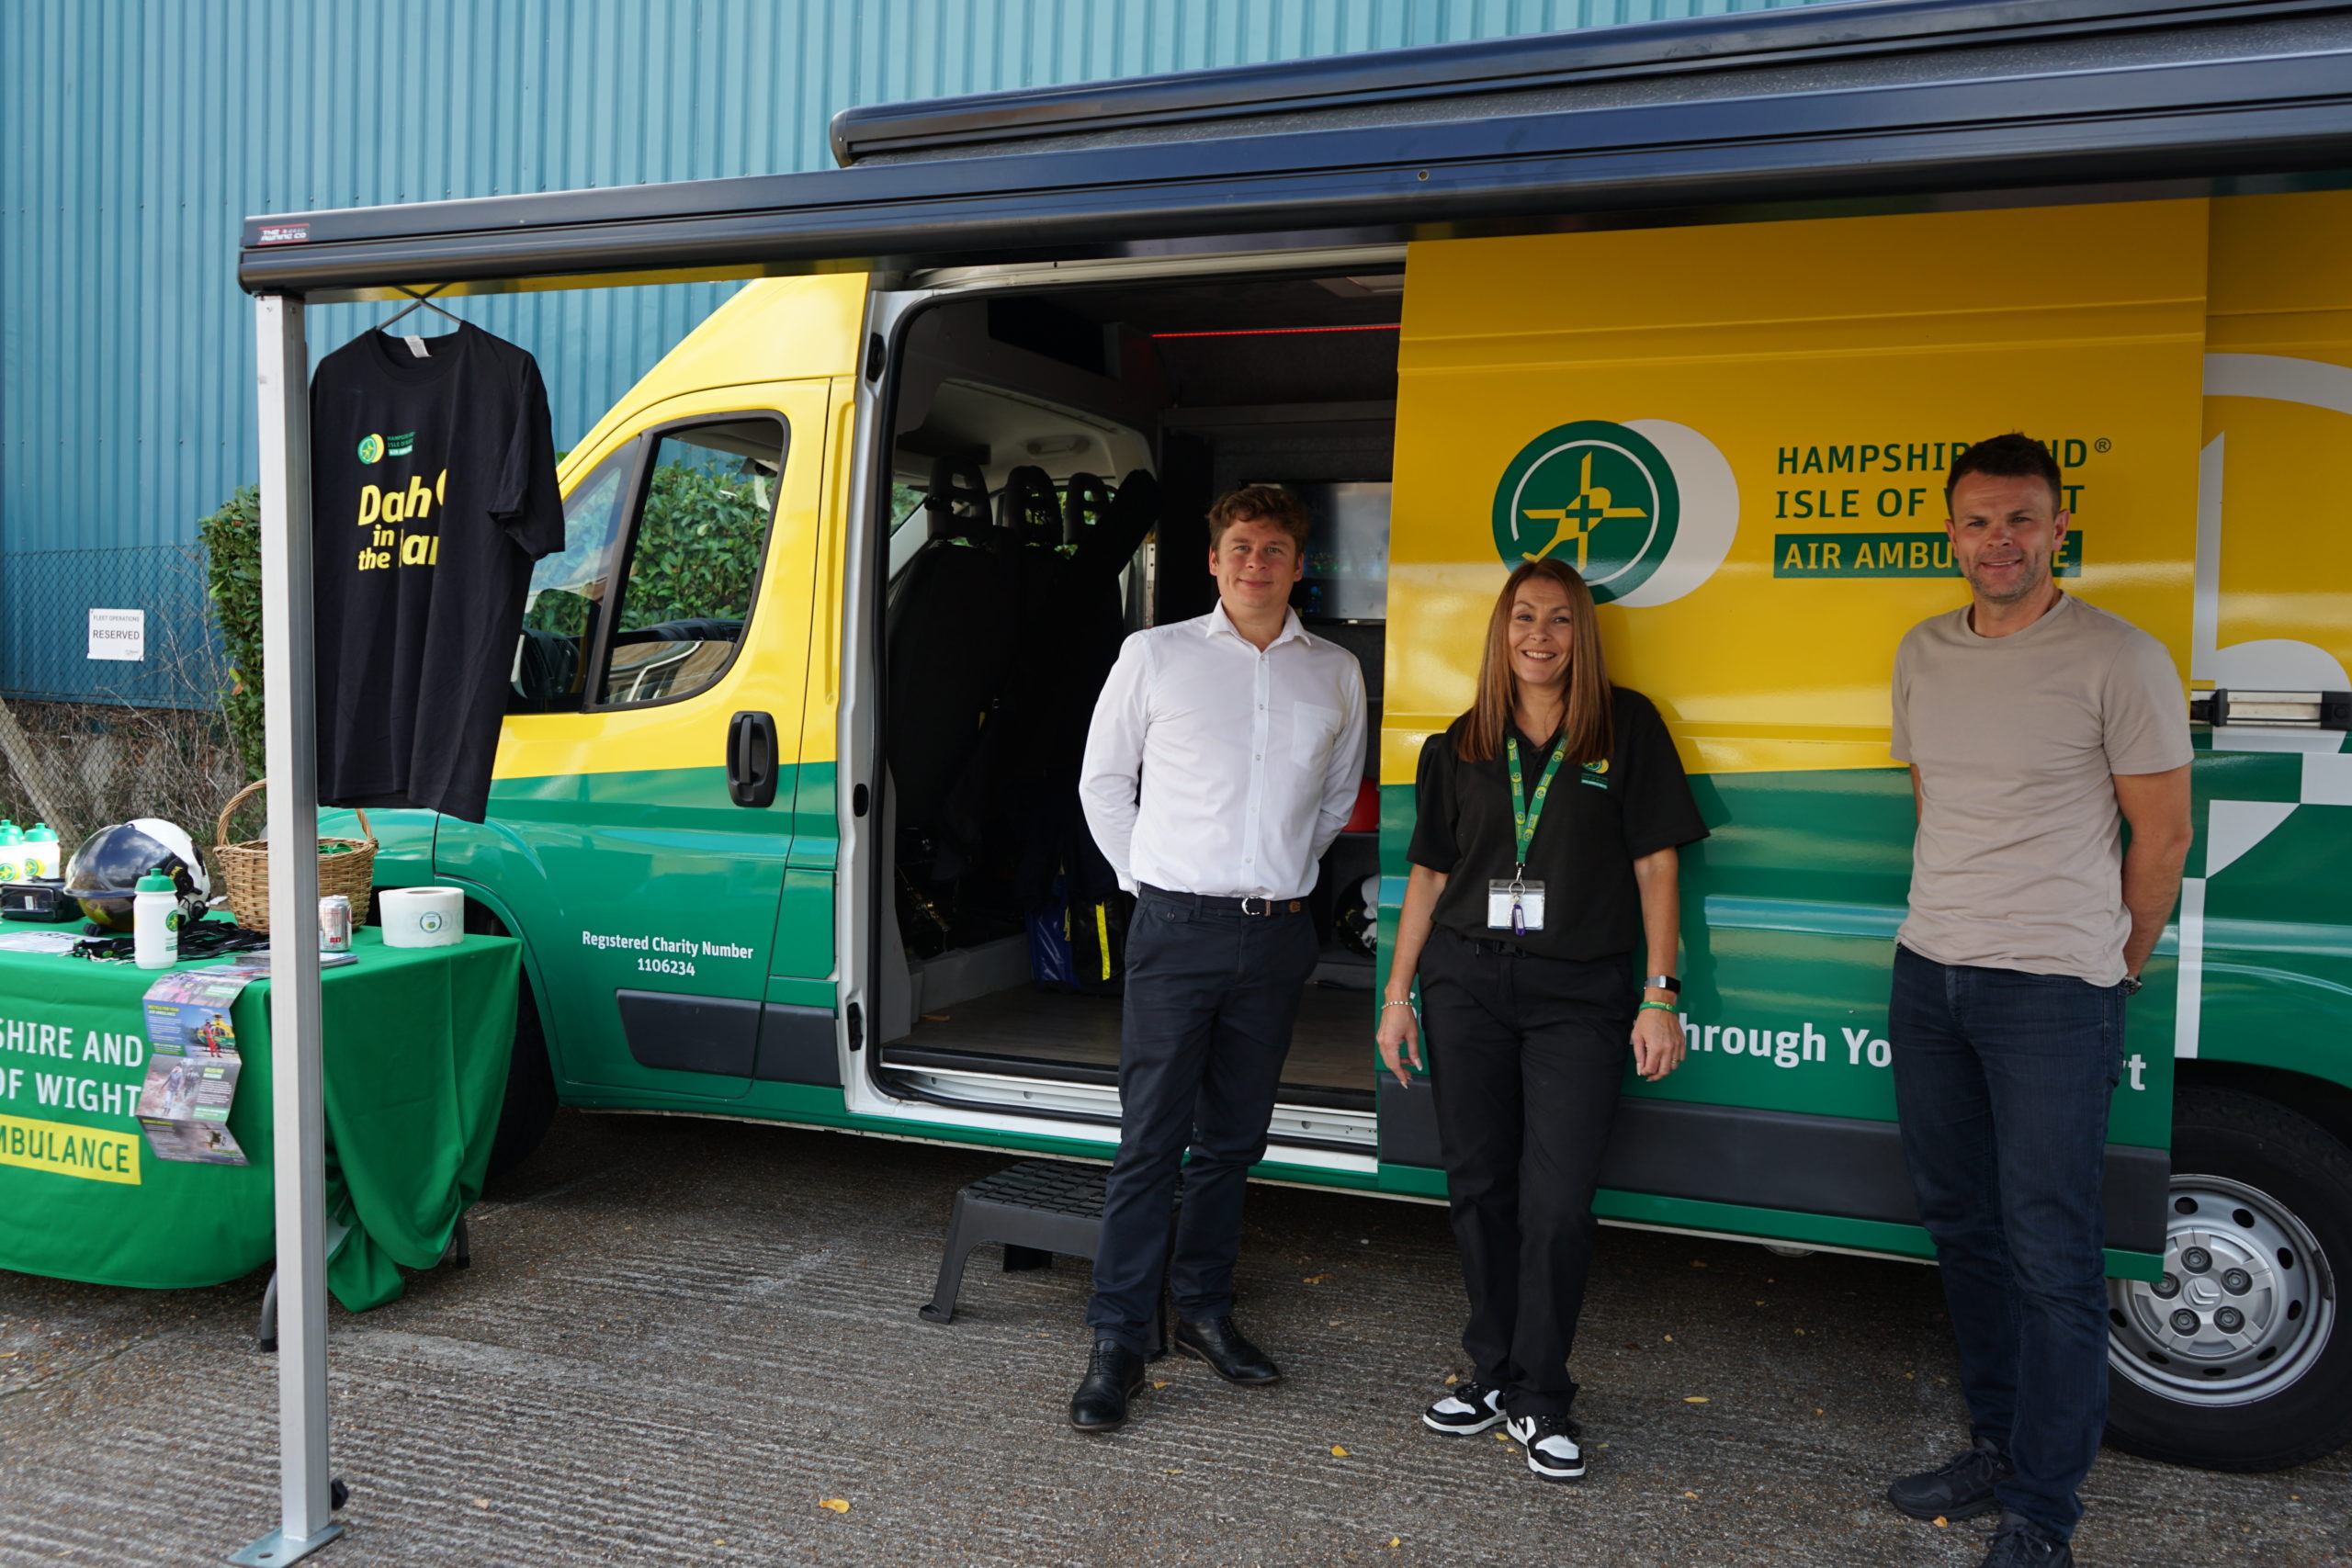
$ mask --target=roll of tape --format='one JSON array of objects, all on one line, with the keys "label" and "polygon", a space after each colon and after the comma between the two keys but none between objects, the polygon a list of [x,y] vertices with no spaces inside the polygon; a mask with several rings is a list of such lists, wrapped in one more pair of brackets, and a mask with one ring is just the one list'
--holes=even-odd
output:
[{"label": "roll of tape", "polygon": [[455,887],[431,886],[385,889],[379,892],[383,943],[395,947],[434,947],[458,944],[463,938],[464,890]]}]

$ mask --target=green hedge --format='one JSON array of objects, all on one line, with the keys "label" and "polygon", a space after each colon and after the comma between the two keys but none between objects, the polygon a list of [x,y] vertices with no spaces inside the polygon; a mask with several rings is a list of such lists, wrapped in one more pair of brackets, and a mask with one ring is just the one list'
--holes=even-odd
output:
[{"label": "green hedge", "polygon": [[657,466],[650,481],[619,628],[634,629],[674,619],[703,617],[739,619],[747,615],[758,573],[768,515],[764,484],[739,473],[709,470],[677,462]]},{"label": "green hedge", "polygon": [[224,505],[198,522],[199,537],[208,553],[208,592],[211,615],[228,657],[230,685],[220,694],[222,712],[248,780],[262,776],[265,765],[263,649],[258,491],[254,486],[241,487]]}]

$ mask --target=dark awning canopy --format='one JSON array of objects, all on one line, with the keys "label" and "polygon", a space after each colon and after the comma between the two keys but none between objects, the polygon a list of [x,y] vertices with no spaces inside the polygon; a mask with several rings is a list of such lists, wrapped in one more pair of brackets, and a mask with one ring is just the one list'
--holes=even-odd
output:
[{"label": "dark awning canopy", "polygon": [[[1645,99],[1498,113],[1493,83],[1465,82],[1462,59],[1443,62],[1464,117],[1269,130],[1227,134],[882,162],[828,171],[269,216],[246,221],[239,279],[245,289],[346,297],[392,285],[533,288],[1114,254],[1205,245],[1234,249],[1591,226],[1679,212],[1693,219],[1871,209],[1912,202],[2280,189],[2352,182],[2352,4],[2264,3],[2140,9],[2133,36],[2163,35],[2162,62],[2078,64],[2085,28],[2122,26],[2115,0],[1990,6],[1900,2],[1774,15],[1810,19],[1817,48],[1843,60],[1881,32],[1917,34],[1923,16],[1999,19],[2005,45],[1954,79],[1871,83],[1867,59],[1842,70],[1853,85],[1747,92],[1718,81],[1694,96],[1682,75],[1723,72],[1730,53],[1700,50],[1704,26],[1673,24],[1687,62],[1645,65]],[[1201,106],[1166,102],[1180,76],[1141,81],[1125,109],[1117,84],[1088,89],[1089,101],[1128,131],[1159,110],[1182,121]],[[1341,61],[1255,70],[1256,106],[1298,100],[1284,73],[1333,82]],[[1347,58],[1396,90],[1402,57],[1449,51],[1410,51]],[[971,139],[998,140],[1001,125],[958,99]],[[1623,65],[1630,28],[1592,34]],[[1525,84],[1524,58],[1496,56],[1514,90]],[[921,134],[950,138],[956,118],[940,110]],[[1771,47],[1777,62],[1801,48],[1786,23]],[[1763,17],[1706,18],[1747,38]],[[1229,73],[1216,73],[1225,104],[1246,103]],[[868,121],[917,115],[908,108],[855,112]]]}]

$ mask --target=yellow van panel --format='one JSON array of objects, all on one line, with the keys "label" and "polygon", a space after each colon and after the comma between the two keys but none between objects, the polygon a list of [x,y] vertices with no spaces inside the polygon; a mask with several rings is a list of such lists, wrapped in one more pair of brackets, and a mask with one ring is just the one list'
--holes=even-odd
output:
[{"label": "yellow van panel", "polygon": [[[774,713],[784,737],[802,734],[802,710],[808,686],[809,636],[829,488],[831,384],[820,380],[764,385],[729,385],[663,399],[582,446],[572,479],[649,423],[772,408],[787,421],[788,446],[762,576],[735,660],[710,688],[678,700],[645,707],[567,714],[509,715],[504,720],[492,777],[513,779],[724,766],[727,722],[738,709]],[[785,763],[832,761],[834,745],[828,728],[821,750],[782,757]]]},{"label": "yellow van panel", "polygon": [[1409,781],[1419,739],[1468,705],[1489,606],[1512,564],[1531,554],[1588,552],[1612,676],[1657,699],[1696,772],[1889,767],[1887,689],[1896,644],[1911,624],[1965,602],[1942,549],[1942,475],[1958,446],[2015,429],[2059,446],[2073,496],[2082,567],[2066,586],[2165,639],[2187,673],[2209,204],[2193,200],[1416,243],[1408,252],[1389,586],[1390,641],[1383,780]]},{"label": "yellow van panel", "polygon": [[2205,439],[2208,471],[2219,468],[2220,508],[2212,522],[2219,561],[2214,658],[2194,671],[2205,680],[2251,689],[2344,689],[2352,657],[2352,191],[2225,198],[2214,203]]},{"label": "yellow van panel", "polygon": [[855,490],[855,381],[853,376],[835,381],[831,404],[834,428],[829,447],[825,491],[827,513],[816,554],[808,627],[808,686],[803,710],[799,756],[803,764],[833,762],[839,758],[838,720],[844,623],[846,553]]},{"label": "yellow van panel", "polygon": [[854,375],[861,351],[867,274],[853,273],[751,281],[710,315],[623,396],[569,456],[562,475],[567,482],[594,459],[592,449],[608,446],[617,436],[662,416],[650,413],[651,404],[726,386]]}]

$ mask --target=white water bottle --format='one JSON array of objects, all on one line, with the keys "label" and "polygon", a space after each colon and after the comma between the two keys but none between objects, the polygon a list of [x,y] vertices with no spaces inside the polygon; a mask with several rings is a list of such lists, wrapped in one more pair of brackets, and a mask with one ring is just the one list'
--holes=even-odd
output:
[{"label": "white water bottle", "polygon": [[55,832],[44,822],[37,822],[33,828],[26,832],[24,845],[24,875],[33,878],[54,880],[62,874],[61,849]]},{"label": "white water bottle", "polygon": [[170,967],[177,962],[181,914],[177,891],[171,877],[159,867],[137,880],[133,903],[134,953],[137,968],[158,969]]}]

